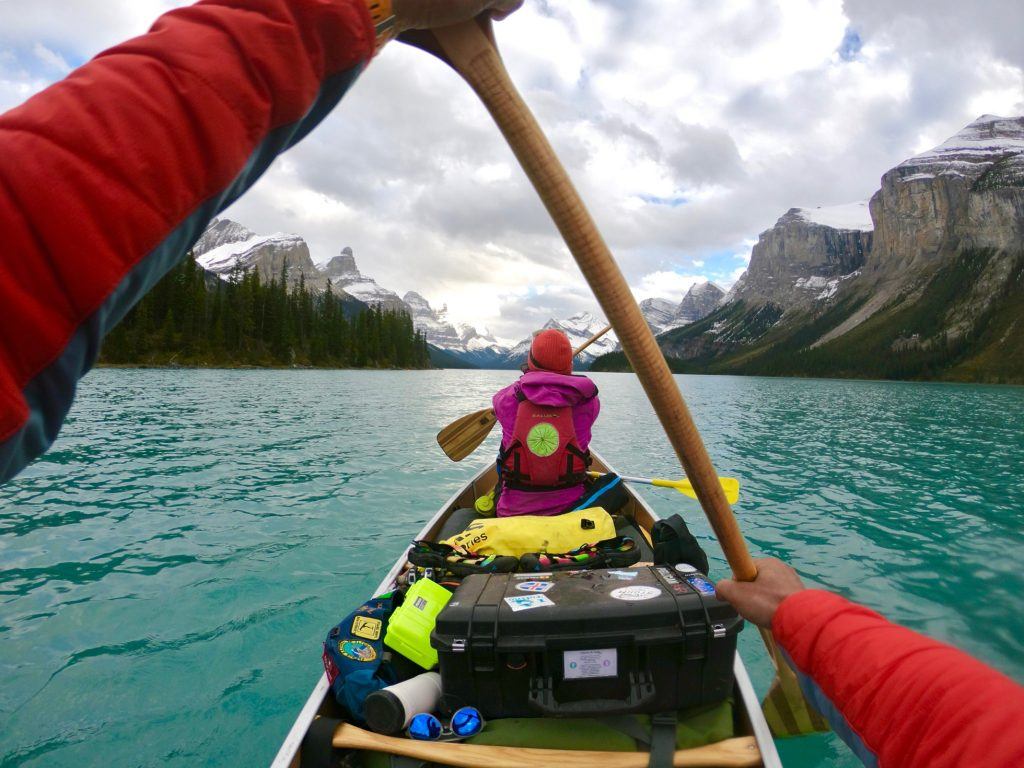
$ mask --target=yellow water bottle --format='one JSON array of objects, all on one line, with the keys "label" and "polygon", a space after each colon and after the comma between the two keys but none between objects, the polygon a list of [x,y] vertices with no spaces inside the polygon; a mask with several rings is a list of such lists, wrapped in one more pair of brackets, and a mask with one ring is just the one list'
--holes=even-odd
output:
[{"label": "yellow water bottle", "polygon": [[482,516],[489,517],[495,515],[495,505],[494,501],[495,491],[493,488],[491,491],[477,498],[474,505],[476,512]]}]

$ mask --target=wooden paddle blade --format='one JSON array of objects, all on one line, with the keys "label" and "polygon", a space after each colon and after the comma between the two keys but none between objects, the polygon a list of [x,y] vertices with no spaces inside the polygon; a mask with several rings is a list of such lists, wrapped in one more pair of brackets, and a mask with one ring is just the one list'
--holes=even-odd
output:
[{"label": "wooden paddle blade", "polygon": [[826,720],[809,704],[799,691],[787,693],[782,678],[776,676],[771,685],[769,691],[762,703],[762,711],[774,737],[780,738],[804,735],[816,732],[828,732],[830,728]]},{"label": "wooden paddle blade", "polygon": [[441,430],[437,436],[437,441],[444,453],[453,461],[460,461],[470,455],[487,437],[496,423],[496,417],[492,408],[487,408],[465,416],[458,419]]},{"label": "wooden paddle blade", "polygon": [[804,697],[795,673],[783,656],[770,631],[764,628],[758,628],[776,672],[768,693],[762,703],[762,710],[773,735],[779,737],[789,737],[829,731],[830,727],[825,719]]},{"label": "wooden paddle blade", "polygon": [[[579,750],[565,750],[421,741],[379,735],[350,724],[342,724],[335,732],[332,743],[335,748],[377,751],[462,768],[537,768],[541,766],[558,766],[562,768],[646,768],[649,764],[649,754],[644,752],[606,752]],[[763,763],[755,739],[749,736],[728,739],[718,743],[696,748],[676,751],[671,764],[676,768],[702,768],[758,766]]]}]

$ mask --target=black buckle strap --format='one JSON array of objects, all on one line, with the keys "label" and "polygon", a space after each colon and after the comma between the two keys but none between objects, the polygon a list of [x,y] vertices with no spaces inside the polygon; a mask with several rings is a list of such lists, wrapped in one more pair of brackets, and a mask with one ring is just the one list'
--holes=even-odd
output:
[{"label": "black buckle strap", "polygon": [[648,768],[672,768],[675,751],[676,739],[677,713],[673,711],[655,714],[651,718],[651,744]]}]

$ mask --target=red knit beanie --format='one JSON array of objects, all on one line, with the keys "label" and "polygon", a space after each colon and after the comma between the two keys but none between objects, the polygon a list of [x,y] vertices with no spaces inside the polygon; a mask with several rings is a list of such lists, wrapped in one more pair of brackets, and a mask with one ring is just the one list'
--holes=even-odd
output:
[{"label": "red knit beanie", "polygon": [[556,329],[547,329],[538,333],[533,339],[528,358],[528,370],[544,370],[567,375],[572,374],[573,352],[569,340],[565,333]]}]

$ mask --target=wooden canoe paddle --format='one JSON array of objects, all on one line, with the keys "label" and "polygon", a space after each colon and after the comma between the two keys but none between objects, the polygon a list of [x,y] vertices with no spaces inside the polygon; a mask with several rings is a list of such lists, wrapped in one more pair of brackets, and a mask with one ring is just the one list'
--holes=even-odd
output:
[{"label": "wooden canoe paddle", "polygon": [[[378,751],[461,768],[537,768],[541,766],[557,766],[561,768],[647,768],[650,756],[645,752],[610,752],[512,747],[417,740],[384,736],[347,724],[342,724],[334,733],[332,743],[335,748]],[[754,738],[749,736],[729,739],[711,745],[675,751],[672,764],[676,768],[708,768],[754,766],[762,764]]]},{"label": "wooden canoe paddle", "polygon": [[[401,39],[434,54],[454,68],[472,87],[494,119],[549,212],[605,314],[616,331],[621,347],[640,381],[701,504],[736,579],[750,581],[756,577],[756,567],[684,399],[622,273],[580,197],[537,122],[513,84],[498,53],[489,16],[477,20],[429,31],[406,33]],[[761,634],[778,673],[765,702],[765,716],[776,735],[793,735],[829,729],[824,720],[803,697],[791,668],[785,663],[768,630]]]},{"label": "wooden canoe paddle", "polygon": [[[455,462],[460,461],[472,453],[486,438],[496,423],[496,417],[492,408],[486,408],[459,418],[441,430],[437,435],[437,442],[448,457]],[[613,326],[608,325],[583,343],[572,354],[576,356],[607,333]]]}]

